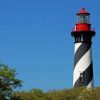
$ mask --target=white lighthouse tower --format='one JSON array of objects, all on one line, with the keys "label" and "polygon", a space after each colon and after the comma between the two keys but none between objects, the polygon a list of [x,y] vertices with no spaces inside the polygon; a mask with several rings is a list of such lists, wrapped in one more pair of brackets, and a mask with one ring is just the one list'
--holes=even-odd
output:
[{"label": "white lighthouse tower", "polygon": [[76,14],[77,16],[77,23],[75,24],[75,28],[72,30],[71,35],[74,37],[75,41],[74,46],[75,44],[74,57],[74,65],[73,80],[73,87],[85,87],[92,88],[94,86],[93,77],[93,66],[92,51],[91,44],[92,46],[92,37],[95,36],[95,32],[92,28],[91,30],[90,18],[89,20],[90,12],[89,14],[86,10],[85,12],[85,8],[82,8],[82,10],[80,12]]}]

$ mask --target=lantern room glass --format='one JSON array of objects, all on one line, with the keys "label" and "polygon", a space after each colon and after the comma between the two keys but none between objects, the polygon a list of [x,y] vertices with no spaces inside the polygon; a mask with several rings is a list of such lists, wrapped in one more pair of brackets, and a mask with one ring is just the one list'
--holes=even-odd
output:
[{"label": "lantern room glass", "polygon": [[90,16],[86,14],[81,14],[77,16],[77,22],[80,23],[89,23],[90,19]]}]

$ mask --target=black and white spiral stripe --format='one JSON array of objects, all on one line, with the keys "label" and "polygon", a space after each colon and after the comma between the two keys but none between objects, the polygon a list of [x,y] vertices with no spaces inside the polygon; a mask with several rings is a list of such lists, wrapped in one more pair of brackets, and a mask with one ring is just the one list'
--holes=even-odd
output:
[{"label": "black and white spiral stripe", "polygon": [[[76,43],[75,44],[75,50],[74,54],[75,52],[74,61],[74,67],[73,82],[73,86],[76,87],[84,86],[90,88],[94,87],[93,86],[93,71],[92,56],[91,43],[87,43],[80,42]],[[80,76],[81,72],[84,76],[83,75],[83,79],[84,77],[83,82],[80,82]]]}]

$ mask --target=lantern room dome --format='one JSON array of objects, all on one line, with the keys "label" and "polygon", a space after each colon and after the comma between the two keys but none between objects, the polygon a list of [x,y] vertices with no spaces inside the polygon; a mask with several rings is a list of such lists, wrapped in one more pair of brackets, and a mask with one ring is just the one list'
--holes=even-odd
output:
[{"label": "lantern room dome", "polygon": [[89,13],[84,9],[86,8],[82,8],[82,10],[78,13],[75,15],[80,15],[85,14],[86,15],[90,15],[90,13]]}]

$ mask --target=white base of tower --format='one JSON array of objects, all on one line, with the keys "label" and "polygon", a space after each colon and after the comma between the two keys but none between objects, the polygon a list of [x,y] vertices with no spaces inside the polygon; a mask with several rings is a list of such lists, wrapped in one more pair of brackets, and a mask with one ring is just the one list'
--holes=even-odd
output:
[{"label": "white base of tower", "polygon": [[87,88],[93,88],[94,86],[94,81],[93,78],[89,84],[88,84]]}]

